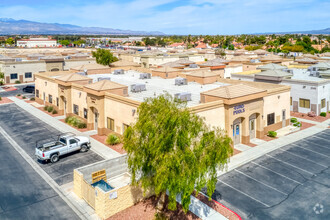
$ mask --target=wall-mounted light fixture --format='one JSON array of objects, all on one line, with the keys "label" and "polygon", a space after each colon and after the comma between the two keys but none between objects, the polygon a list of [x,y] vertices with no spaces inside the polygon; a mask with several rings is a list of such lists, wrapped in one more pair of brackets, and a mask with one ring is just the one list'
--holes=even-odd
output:
[{"label": "wall-mounted light fixture", "polygon": [[136,109],[132,109],[132,116],[134,116],[136,111]]}]

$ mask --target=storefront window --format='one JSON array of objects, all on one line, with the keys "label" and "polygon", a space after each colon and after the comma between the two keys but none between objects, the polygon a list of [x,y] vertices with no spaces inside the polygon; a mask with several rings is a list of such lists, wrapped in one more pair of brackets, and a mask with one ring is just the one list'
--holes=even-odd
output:
[{"label": "storefront window", "polygon": [[107,118],[107,128],[113,131],[114,131],[114,119],[110,118]]},{"label": "storefront window", "polygon": [[306,99],[299,99],[299,107],[304,108],[310,108],[310,100]]},{"label": "storefront window", "polygon": [[78,115],[79,113],[79,109],[78,105],[75,105],[74,103],[73,108],[74,114]]},{"label": "storefront window", "polygon": [[326,106],[326,99],[322,99],[321,102],[321,108],[325,108]]},{"label": "storefront window", "polygon": [[268,126],[274,124],[275,120],[275,113],[270,113],[272,114],[268,114],[267,117],[267,124]]}]

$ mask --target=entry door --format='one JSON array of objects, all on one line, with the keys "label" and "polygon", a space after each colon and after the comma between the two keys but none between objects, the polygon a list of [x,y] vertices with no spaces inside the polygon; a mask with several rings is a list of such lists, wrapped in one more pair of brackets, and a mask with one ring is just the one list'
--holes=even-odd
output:
[{"label": "entry door", "polygon": [[67,110],[66,112],[67,107],[67,103],[65,98],[63,99],[64,105],[64,115],[66,115],[66,114]]},{"label": "entry door", "polygon": [[94,129],[97,130],[98,128],[98,114],[96,111],[94,114],[95,121],[94,122]]},{"label": "entry door", "polygon": [[256,138],[255,137],[255,132],[256,134],[255,130],[256,132],[255,127],[255,119],[250,119],[249,125],[250,135],[250,139]]},{"label": "entry door", "polygon": [[43,99],[45,105],[46,95],[45,97],[45,92],[43,92]]},{"label": "entry door", "polygon": [[234,145],[237,144],[241,143],[240,142],[240,124],[234,124],[233,129],[233,137]]},{"label": "entry door", "polygon": [[282,127],[285,127],[286,125],[286,110],[282,110]]}]

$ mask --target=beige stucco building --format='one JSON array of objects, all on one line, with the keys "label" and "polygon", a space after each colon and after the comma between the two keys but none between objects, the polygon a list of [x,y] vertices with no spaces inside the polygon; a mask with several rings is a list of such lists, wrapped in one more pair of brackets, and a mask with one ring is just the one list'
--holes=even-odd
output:
[{"label": "beige stucco building", "polygon": [[[87,122],[88,128],[97,130],[99,134],[107,134],[111,132],[122,134],[127,127],[137,120],[137,108],[146,97],[153,97],[167,92],[172,95],[187,101],[187,107],[197,114],[205,118],[206,123],[212,127],[219,127],[226,130],[229,136],[233,139],[235,144],[244,143],[249,143],[251,139],[261,137],[270,130],[276,130],[289,124],[290,104],[290,87],[288,86],[264,83],[248,82],[220,78],[211,72],[200,76],[198,74],[186,75],[187,82],[179,85],[176,80],[179,78],[165,79],[155,76],[143,78],[146,74],[133,70],[128,70],[121,74],[96,74],[84,76],[69,71],[38,73],[35,80],[36,92],[36,101],[54,106],[61,113],[76,116]],[[196,80],[199,76],[202,80]]]}]

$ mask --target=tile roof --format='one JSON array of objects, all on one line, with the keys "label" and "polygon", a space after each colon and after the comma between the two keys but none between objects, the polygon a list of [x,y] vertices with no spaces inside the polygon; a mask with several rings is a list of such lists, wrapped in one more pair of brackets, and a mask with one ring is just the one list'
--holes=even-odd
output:
[{"label": "tile roof", "polygon": [[111,67],[107,66],[106,66],[98,64],[94,63],[96,64],[86,64],[71,68],[72,70],[85,71],[83,70],[94,69],[108,69]]},{"label": "tile roof", "polygon": [[66,82],[71,82],[85,80],[90,80],[90,78],[74,73],[68,73],[70,74],[65,74],[61,75],[55,79]]},{"label": "tile roof", "polygon": [[216,59],[210,60],[204,63],[200,64],[200,66],[219,66],[226,65],[223,63],[227,63],[230,62],[224,59],[218,58],[217,58]]},{"label": "tile roof", "polygon": [[86,88],[98,91],[112,90],[113,89],[126,88],[127,86],[119,84],[120,83],[113,82],[109,80],[103,80],[90,84],[83,86]]},{"label": "tile roof", "polygon": [[265,92],[266,90],[261,89],[249,86],[242,84],[235,84],[237,85],[232,85],[220,87],[212,90],[207,91],[201,94],[203,94],[213,96],[221,98],[230,99],[241,97],[258,93]]},{"label": "tile roof", "polygon": [[257,67],[257,69],[266,70],[276,70],[287,69],[287,67],[277,64],[271,63],[261,66]]}]

